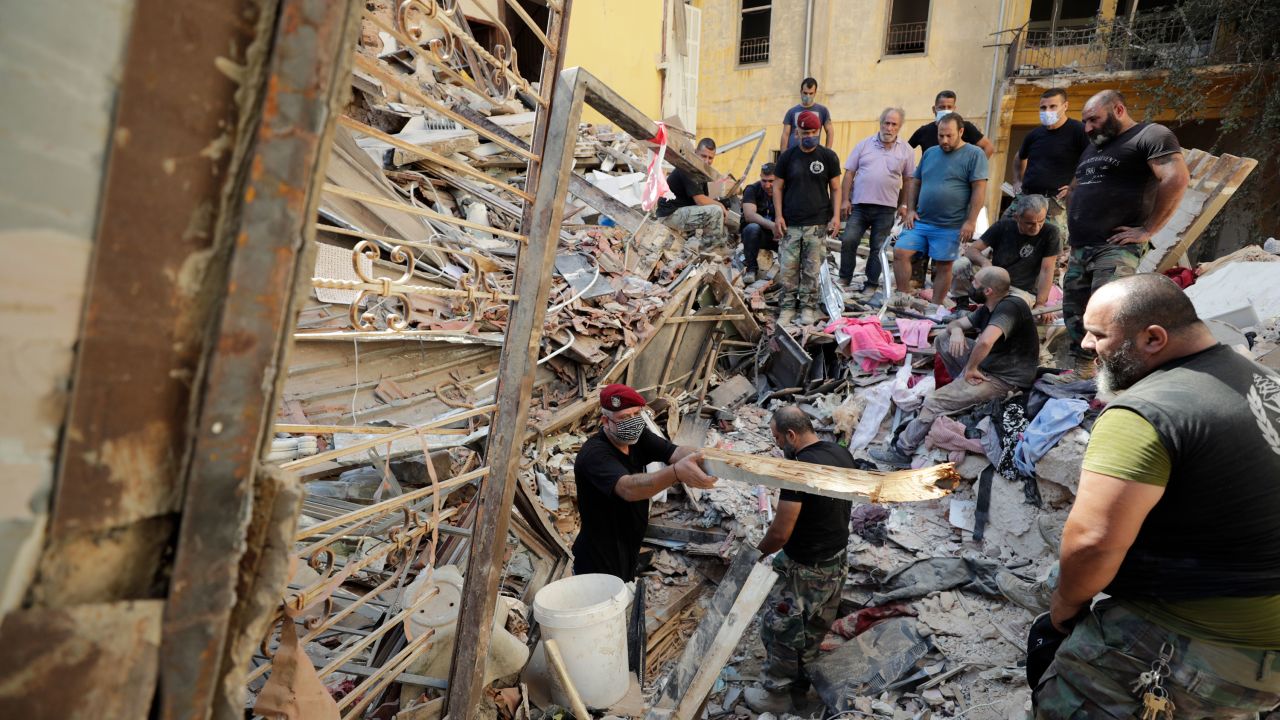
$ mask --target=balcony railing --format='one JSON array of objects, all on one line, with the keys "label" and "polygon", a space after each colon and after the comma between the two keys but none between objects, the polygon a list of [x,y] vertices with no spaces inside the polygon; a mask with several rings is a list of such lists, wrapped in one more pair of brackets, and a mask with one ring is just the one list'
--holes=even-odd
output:
[{"label": "balcony railing", "polygon": [[1217,60],[1217,27],[1210,25],[1198,27],[1190,25],[1180,16],[1168,14],[1137,16],[1132,22],[1127,19],[1088,21],[1061,26],[1051,29],[1029,25],[1017,30],[1011,51],[1009,74],[1013,76],[1034,77],[1139,70],[1176,64],[1208,64]]},{"label": "balcony railing", "polygon": [[741,40],[739,51],[739,64],[750,64],[767,62],[769,58],[770,42],[770,38],[766,36],[758,38],[748,38]]},{"label": "balcony railing", "polygon": [[889,25],[887,29],[885,55],[912,54],[924,53],[926,49],[928,22],[910,22]]}]

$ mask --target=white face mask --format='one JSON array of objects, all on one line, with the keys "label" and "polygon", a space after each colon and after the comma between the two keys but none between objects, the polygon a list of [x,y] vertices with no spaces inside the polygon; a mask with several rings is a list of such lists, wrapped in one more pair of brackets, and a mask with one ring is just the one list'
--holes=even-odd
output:
[{"label": "white face mask", "polygon": [[937,110],[935,114],[935,122],[939,122],[947,115],[951,114],[955,110]]},{"label": "white face mask", "polygon": [[1040,121],[1043,126],[1050,127],[1057,124],[1060,118],[1060,115],[1058,111],[1040,111],[1039,115]]}]

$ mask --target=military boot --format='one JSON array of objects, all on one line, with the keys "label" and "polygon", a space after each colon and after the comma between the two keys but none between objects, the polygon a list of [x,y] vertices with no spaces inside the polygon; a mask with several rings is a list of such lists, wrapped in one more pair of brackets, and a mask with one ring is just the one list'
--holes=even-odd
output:
[{"label": "military boot", "polygon": [[1037,614],[1049,611],[1052,590],[1046,581],[1026,582],[1009,573],[1001,571],[997,573],[995,578],[997,586],[1007,599],[1014,604]]}]

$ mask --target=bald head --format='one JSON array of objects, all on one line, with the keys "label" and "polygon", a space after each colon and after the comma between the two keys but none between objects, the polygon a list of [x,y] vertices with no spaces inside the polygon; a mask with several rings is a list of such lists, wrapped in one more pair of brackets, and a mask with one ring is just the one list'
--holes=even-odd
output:
[{"label": "bald head", "polygon": [[776,410],[772,417],[769,427],[776,444],[789,459],[793,459],[798,451],[819,440],[808,415],[796,405],[785,405]]},{"label": "bald head", "polygon": [[1202,325],[1192,302],[1174,282],[1161,274],[1144,273],[1115,280],[1103,286],[1093,294],[1089,302],[1091,308],[1096,304],[1100,310],[1105,310],[1112,324],[1127,336],[1153,325],[1161,327],[1172,336]]},{"label": "bald head", "polygon": [[1130,128],[1135,124],[1126,107],[1124,97],[1117,91],[1109,89],[1095,94],[1086,103],[1081,115],[1087,136],[1094,145],[1100,147]]},{"label": "bald head", "polygon": [[1125,98],[1120,92],[1113,89],[1107,89],[1099,92],[1092,96],[1085,104],[1085,108],[1095,107],[1099,107],[1105,110],[1113,109],[1118,106],[1125,107]]},{"label": "bald head", "polygon": [[1009,293],[1011,285],[1010,277],[1006,269],[992,265],[980,269],[975,275],[974,280],[976,286],[985,289],[989,289],[993,292],[989,297],[999,300]]}]

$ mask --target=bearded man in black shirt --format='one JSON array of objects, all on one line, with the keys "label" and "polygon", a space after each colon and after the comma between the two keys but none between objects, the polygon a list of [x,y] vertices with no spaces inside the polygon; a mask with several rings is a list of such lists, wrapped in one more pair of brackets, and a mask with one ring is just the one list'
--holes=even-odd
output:
[{"label": "bearded man in black shirt", "polygon": [[[852,501],[782,489],[774,519],[757,548],[765,555],[776,553],[772,568],[780,575],[763,607],[760,634],[767,653],[762,688],[748,688],[743,696],[750,708],[758,713],[782,713],[791,708],[791,694],[806,691],[809,683],[804,666],[816,660],[820,643],[836,617],[847,568],[846,550]],[[846,448],[818,437],[807,415],[796,406],[784,406],[775,413],[769,426],[775,442],[788,459],[836,467],[853,468],[853,460]]]}]

